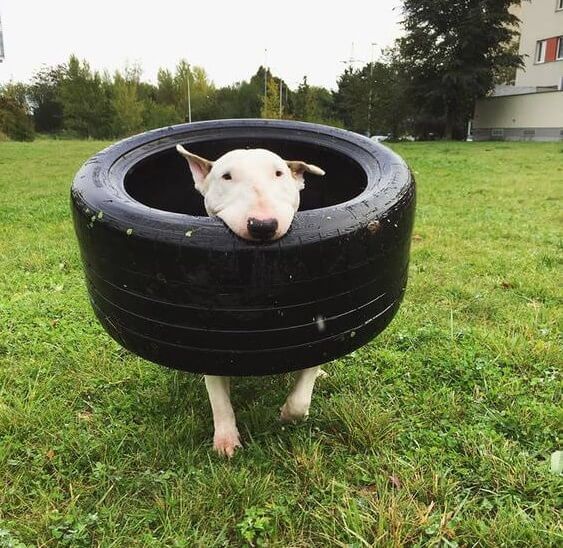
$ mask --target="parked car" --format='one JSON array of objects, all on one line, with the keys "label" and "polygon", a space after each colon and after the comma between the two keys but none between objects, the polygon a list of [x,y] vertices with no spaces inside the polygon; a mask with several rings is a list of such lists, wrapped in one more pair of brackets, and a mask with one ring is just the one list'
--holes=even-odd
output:
[{"label": "parked car", "polygon": [[382,142],[388,139],[389,137],[389,135],[374,135],[370,137],[370,138],[376,142]]}]

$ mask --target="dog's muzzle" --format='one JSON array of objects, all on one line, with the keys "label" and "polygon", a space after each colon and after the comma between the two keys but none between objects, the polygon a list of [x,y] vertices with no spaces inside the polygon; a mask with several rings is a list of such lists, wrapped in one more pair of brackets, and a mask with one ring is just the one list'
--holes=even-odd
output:
[{"label": "dog's muzzle", "polygon": [[268,219],[263,219],[249,218],[247,224],[247,228],[250,235],[254,238],[261,240],[268,240],[272,238],[275,234],[278,227],[278,223],[277,219],[272,218]]}]

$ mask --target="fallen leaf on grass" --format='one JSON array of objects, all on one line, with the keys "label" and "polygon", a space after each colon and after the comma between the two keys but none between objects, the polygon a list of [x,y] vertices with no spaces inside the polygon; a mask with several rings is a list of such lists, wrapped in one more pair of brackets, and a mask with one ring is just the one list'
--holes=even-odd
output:
[{"label": "fallen leaf on grass", "polygon": [[429,505],[424,511],[420,517],[419,524],[423,525],[428,522],[430,516],[435,504],[433,500]]},{"label": "fallen leaf on grass", "polygon": [[79,412],[78,415],[77,414],[79,420],[90,421],[92,420],[92,413],[88,411],[83,411],[85,412]]},{"label": "fallen leaf on grass", "polygon": [[372,495],[376,493],[377,491],[375,484],[368,484],[370,485],[365,485],[361,487],[360,488],[360,492],[367,495]]},{"label": "fallen leaf on grass", "polygon": [[401,480],[400,482],[399,478],[394,475],[390,475],[389,478],[390,481],[394,488],[395,487],[397,489],[401,489],[402,485]]}]

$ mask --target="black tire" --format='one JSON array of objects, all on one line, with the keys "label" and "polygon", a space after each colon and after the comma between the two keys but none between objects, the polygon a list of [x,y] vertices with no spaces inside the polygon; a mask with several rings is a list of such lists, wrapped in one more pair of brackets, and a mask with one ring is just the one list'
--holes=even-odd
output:
[{"label": "black tire", "polygon": [[[89,294],[94,311],[106,331],[124,347],[153,362],[186,371],[233,376],[274,374],[309,367],[340,357],[368,342],[386,327],[399,307],[406,285],[410,243],[415,207],[414,179],[403,160],[389,149],[357,134],[325,126],[285,121],[251,120],[226,120],[179,125],[143,133],[115,144],[87,160],[75,177],[71,193],[74,224],[82,256]],[[279,241],[264,244],[248,242],[237,237],[218,219],[205,216],[202,198],[196,193],[185,161],[173,150],[178,142],[197,154],[213,159],[234,148],[265,147],[287,158],[317,164],[328,172],[324,178],[310,177],[302,194],[302,208],[295,217],[289,232]]]}]

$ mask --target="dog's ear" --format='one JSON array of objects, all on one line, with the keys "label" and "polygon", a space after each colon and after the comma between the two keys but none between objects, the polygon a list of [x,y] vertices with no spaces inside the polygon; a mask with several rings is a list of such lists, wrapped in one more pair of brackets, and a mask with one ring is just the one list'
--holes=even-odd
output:
[{"label": "dog's ear", "polygon": [[291,171],[293,176],[299,184],[299,190],[304,189],[304,173],[307,172],[311,173],[315,175],[324,176],[326,172],[317,166],[312,164],[308,164],[302,161],[286,161],[287,164]]},{"label": "dog's ear", "polygon": [[188,162],[194,181],[196,190],[197,189],[203,196],[207,190],[207,186],[204,182],[206,178],[213,166],[213,162],[189,152],[181,145],[177,144],[176,149]]}]

